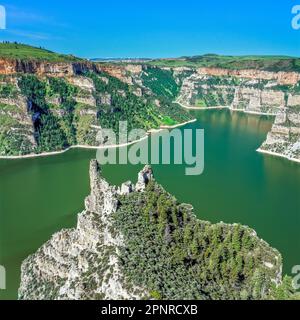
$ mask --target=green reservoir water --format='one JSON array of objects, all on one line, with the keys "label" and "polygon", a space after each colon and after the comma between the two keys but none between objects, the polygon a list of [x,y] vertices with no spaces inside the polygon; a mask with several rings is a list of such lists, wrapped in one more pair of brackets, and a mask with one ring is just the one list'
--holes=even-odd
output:
[{"label": "green reservoir water", "polygon": [[[183,128],[205,128],[205,170],[201,176],[185,176],[185,165],[154,165],[156,179],[170,192],[176,196],[180,202],[192,203],[199,218],[215,222],[223,221],[231,223],[236,222],[248,225],[256,230],[258,235],[280,251],[284,259],[284,272],[290,274],[292,266],[300,264],[300,165],[289,161],[260,154],[254,151],[260,146],[272,124],[273,119],[261,116],[246,115],[242,113],[232,113],[226,110],[195,111],[198,121]],[[7,278],[7,290],[0,290],[0,299],[16,299],[20,276],[20,267],[22,260],[32,253],[60,229],[76,225],[76,214],[84,208],[84,199],[89,193],[88,167],[90,159],[97,157],[94,150],[81,150],[77,149],[57,156],[9,161],[0,159],[0,264],[6,268]],[[130,179],[134,181],[141,166],[123,165],[105,165],[102,172],[109,182],[117,184]]]}]

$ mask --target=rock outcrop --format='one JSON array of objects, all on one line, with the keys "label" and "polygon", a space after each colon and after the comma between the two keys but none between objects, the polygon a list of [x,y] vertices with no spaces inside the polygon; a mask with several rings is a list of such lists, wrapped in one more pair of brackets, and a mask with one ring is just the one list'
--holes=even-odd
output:
[{"label": "rock outcrop", "polygon": [[0,75],[8,75],[20,73],[30,73],[40,75],[50,75],[59,77],[70,76],[84,71],[92,68],[92,64],[86,62],[66,63],[62,62],[56,63],[30,60],[4,59],[0,59]]},{"label": "rock outcrop", "polygon": [[125,83],[132,84],[132,78],[128,75],[128,71],[136,72],[140,69],[134,66],[130,67],[126,67],[115,65],[109,65],[90,62],[85,60],[76,62],[46,62],[34,60],[28,60],[6,59],[1,58],[0,61],[0,75],[13,75],[19,73],[26,73],[35,74],[39,76],[69,77],[72,76],[80,75],[86,72],[105,72],[112,76],[117,78]]},{"label": "rock outcrop", "polygon": [[[263,299],[273,297],[273,289],[282,285],[281,256],[277,250],[270,248],[268,244],[258,238],[254,231],[246,227],[221,223],[214,225],[204,221],[197,220],[193,214],[192,206],[185,204],[177,204],[173,197],[169,195],[155,182],[151,167],[147,166],[139,173],[137,185],[127,181],[119,188],[110,185],[101,175],[101,170],[96,160],[92,160],[90,166],[90,180],[91,194],[85,199],[85,210],[78,215],[77,227],[69,230],[63,230],[57,233],[35,253],[23,262],[21,270],[21,282],[19,290],[19,299],[29,300],[48,299],[66,300],[99,299],[142,299],[157,298],[161,294],[148,287],[161,288],[162,298],[185,298],[214,299],[225,297],[243,298],[248,297]],[[238,285],[227,284],[228,272],[234,275],[237,267],[242,268],[242,264],[237,264],[231,259],[223,261],[219,276],[211,279],[209,283],[203,279],[210,274],[211,260],[205,256],[205,246],[211,246],[207,249],[212,257],[219,254],[224,241],[221,237],[225,237],[225,245],[229,255],[232,249],[237,261],[243,261],[247,265],[238,278],[233,276]],[[170,214],[161,207],[167,203],[153,203],[156,197],[166,197],[173,220],[167,220],[163,238],[159,237],[162,220],[156,225],[153,204],[165,214]],[[180,234],[186,234],[193,232],[202,245],[192,255],[190,246],[180,253],[190,258],[178,262],[181,245],[189,246],[186,242],[180,243]],[[196,254],[202,255],[207,261],[193,260]],[[195,275],[198,263],[201,270],[201,277]],[[170,221],[177,221],[176,233]],[[140,228],[146,228],[148,234],[140,233]],[[168,255],[174,255],[168,258],[162,255],[161,249]],[[235,252],[240,245],[246,245],[242,250]],[[223,274],[222,268],[226,269],[226,265],[231,268]],[[147,275],[143,272],[148,265]],[[171,251],[178,245],[178,250]],[[190,229],[193,224],[195,230]],[[146,281],[147,276],[151,282]]]},{"label": "rock outcrop", "polygon": [[269,132],[266,140],[263,144],[257,151],[268,153],[286,158],[290,160],[296,161],[300,162],[300,105],[298,106],[290,107],[285,109],[280,113],[276,116],[274,125],[272,127],[271,132]]},{"label": "rock outcrop", "polygon": [[28,153],[33,153],[37,145],[36,140],[34,134],[34,126],[32,118],[28,112],[28,104],[26,98],[19,94],[17,94],[12,97],[8,96],[0,96],[0,156],[9,155],[13,148],[18,149],[19,154]]},{"label": "rock outcrop", "polygon": [[20,299],[104,299],[140,299],[147,294],[146,290],[136,287],[127,288],[118,259],[119,247],[124,246],[122,236],[114,227],[112,223],[112,216],[118,208],[118,200],[117,196],[121,191],[109,185],[101,175],[100,169],[96,161],[92,161],[90,167],[91,194],[85,199],[85,210],[78,216],[77,229],[65,230],[58,233],[33,255],[26,259],[22,266],[22,279],[19,294]]}]

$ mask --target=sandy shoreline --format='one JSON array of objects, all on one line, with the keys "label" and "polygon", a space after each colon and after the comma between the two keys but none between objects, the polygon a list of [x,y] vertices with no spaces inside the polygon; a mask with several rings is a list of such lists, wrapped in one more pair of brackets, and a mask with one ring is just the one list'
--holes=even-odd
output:
[{"label": "sandy shoreline", "polygon": [[196,110],[200,111],[203,110],[218,110],[227,109],[233,111],[242,112],[247,114],[260,115],[272,116],[276,116],[276,114],[274,113],[266,113],[262,112],[250,111],[242,109],[237,109],[233,108],[230,106],[222,106],[204,107],[192,107],[186,106],[178,102],[175,102],[185,109],[190,110]]},{"label": "sandy shoreline", "polygon": [[230,109],[230,106],[222,106],[206,107],[195,107],[197,106],[193,107],[184,105],[181,103],[177,101],[174,102],[178,104],[183,108],[189,110],[208,110],[219,109],[217,110],[226,109]]},{"label": "sandy shoreline", "polygon": [[185,121],[187,122],[177,124],[172,126],[166,126],[162,125],[158,131],[165,129],[172,129],[176,128],[181,127],[190,123],[193,123],[197,121],[197,119],[192,119],[194,120]]},{"label": "sandy shoreline", "polygon": [[[188,121],[171,126],[166,126],[162,125],[159,129],[150,129],[147,133],[147,135],[139,139],[134,141],[121,144],[102,146],[77,145],[71,146],[63,150],[50,152],[46,152],[39,154],[33,154],[17,156],[0,156],[0,161],[1,159],[5,160],[5,159],[9,160],[26,159],[34,158],[45,157],[63,154],[73,149],[83,149],[98,150],[105,149],[120,148],[124,147],[129,146],[142,141],[149,138],[150,135],[161,132],[163,130],[168,129],[172,129],[176,128],[181,127],[190,123],[193,123],[197,121],[197,119],[193,119]],[[244,110],[240,109],[233,109],[228,106],[210,107],[206,108],[192,107],[187,107],[177,102],[176,102],[186,109],[197,110],[224,109],[252,114],[263,115],[273,115],[271,114],[260,113],[252,112],[248,112]],[[278,153],[261,149],[259,147],[256,151],[260,153],[269,155],[283,158],[296,163],[300,163],[300,160]]]},{"label": "sandy shoreline", "polygon": [[98,150],[102,149],[123,148],[121,147],[129,146],[142,141],[148,138],[151,134],[160,132],[161,131],[167,129],[172,129],[180,127],[190,123],[193,123],[197,121],[197,119],[193,119],[189,121],[188,121],[172,126],[161,126],[160,129],[151,129],[146,133],[148,134],[140,139],[134,141],[121,144],[102,146],[77,145],[71,146],[63,150],[50,152],[46,152],[38,154],[33,154],[17,156],[0,156],[0,160],[3,159],[11,160],[24,159],[36,158],[43,157],[58,155],[65,153],[72,149],[83,149]]},{"label": "sandy shoreline", "polygon": [[[232,111],[242,112],[247,114],[260,115],[272,116],[276,116],[276,114],[266,113],[251,111],[247,111],[243,109],[235,109],[230,106],[226,106],[206,107],[190,107],[183,105],[180,103],[176,101],[179,105],[186,109],[195,110],[199,110],[199,111],[203,110],[220,109],[218,110],[224,109],[228,109]],[[261,149],[262,148],[258,148],[256,151],[260,153],[269,155],[277,157],[283,158],[296,163],[300,163],[300,160],[295,158],[292,158],[283,154],[278,153]]]},{"label": "sandy shoreline", "polygon": [[260,153],[274,156],[283,158],[296,163],[300,163],[300,160],[295,158],[292,158],[288,156],[278,153],[270,151],[264,150],[260,148],[259,147],[256,151]]}]

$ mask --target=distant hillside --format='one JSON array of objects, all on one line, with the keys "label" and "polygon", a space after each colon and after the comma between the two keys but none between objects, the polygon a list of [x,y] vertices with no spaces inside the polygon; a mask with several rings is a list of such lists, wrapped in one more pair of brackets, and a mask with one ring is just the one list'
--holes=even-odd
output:
[{"label": "distant hillside", "polygon": [[[141,58],[95,58],[90,60],[93,62],[102,62],[122,64],[130,63],[135,64],[145,64],[163,67],[190,67],[194,68],[207,67],[212,67],[229,69],[233,70],[248,69],[253,69],[271,71],[275,72],[282,71],[291,71],[300,72],[300,58],[284,56],[225,56],[213,54],[206,54],[197,56],[174,58],[157,59]],[[4,43],[0,43],[0,58],[24,60],[32,60],[52,62],[74,62],[84,60],[71,55],[59,54],[43,48],[34,47],[29,45],[16,43],[2,42]]]},{"label": "distant hillside", "polygon": [[66,55],[55,53],[51,51],[41,48],[39,48],[23,44],[13,43],[7,43],[3,42],[5,43],[0,43],[0,58],[12,59],[29,60],[34,60],[54,62],[72,62],[82,60],[71,55]]},{"label": "distant hillside", "polygon": [[291,57],[285,56],[224,56],[212,54],[207,54],[207,55],[187,57],[176,58],[172,59],[159,59],[149,62],[149,64],[157,66],[178,67],[213,67],[231,69],[254,69],[270,71],[276,72],[281,71],[293,71],[300,72],[300,58]]},{"label": "distant hillside", "polygon": [[93,58],[89,60],[93,62],[104,62],[121,63],[140,63],[152,61],[152,59],[148,58]]}]

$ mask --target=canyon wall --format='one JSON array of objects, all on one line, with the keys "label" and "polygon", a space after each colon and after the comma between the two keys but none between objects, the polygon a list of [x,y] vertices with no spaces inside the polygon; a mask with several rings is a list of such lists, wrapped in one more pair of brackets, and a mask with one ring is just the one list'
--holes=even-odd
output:
[{"label": "canyon wall", "polygon": [[[161,68],[140,64],[101,64],[84,61],[65,63],[57,63],[0,59],[0,74],[3,78],[2,83],[8,83],[18,89],[17,78],[19,74],[34,74],[40,77],[51,77],[64,79],[81,90],[73,97],[78,105],[76,113],[79,117],[87,117],[86,121],[81,121],[88,129],[84,128],[87,139],[80,139],[78,143],[95,145],[95,139],[97,128],[99,124],[97,105],[111,106],[113,114],[117,108],[112,107],[112,92],[104,92],[96,94],[93,81],[81,75],[88,71],[99,75],[100,79],[107,85],[110,81],[109,77],[117,79],[129,86],[132,93],[139,97],[153,97],[156,107],[162,111],[162,100],[174,100],[182,106],[197,109],[205,108],[226,107],[232,110],[250,113],[270,115],[276,117],[274,125],[265,142],[259,150],[283,156],[293,160],[300,161],[300,126],[299,122],[300,106],[300,73],[292,72],[273,72],[250,69],[244,70],[233,70],[217,68],[190,68],[186,67],[170,68],[165,67]],[[3,94],[0,103],[10,107],[2,108],[1,113],[2,117],[6,115],[5,124],[12,123],[12,129],[9,133],[12,137],[13,143],[23,147],[21,153],[32,153],[36,145],[35,140],[32,119],[24,114],[25,107],[19,108],[17,103],[14,99],[20,100],[24,99],[19,92],[13,100]],[[66,111],[61,106],[62,102],[58,96],[46,97],[48,103],[53,106],[52,111],[56,116],[62,117],[66,115]],[[172,110],[170,102],[165,108],[165,112],[180,115],[180,110]],[[124,98],[125,91],[120,88],[117,93]],[[5,155],[8,147],[0,149],[0,154]],[[12,108],[16,109],[16,114],[12,120]],[[25,122],[21,123],[19,117],[27,118]]]},{"label": "canyon wall", "polygon": [[[242,111],[248,113],[261,114],[275,116],[275,122],[265,142],[258,151],[269,153],[287,158],[296,161],[300,161],[300,74],[292,72],[271,72],[252,70],[229,70],[213,68],[201,68],[183,78],[181,89],[177,100],[182,106],[194,109],[224,107],[234,111]],[[177,77],[187,71],[185,70],[176,70]]]},{"label": "canyon wall", "polygon": [[134,65],[132,68],[123,66],[104,64],[95,63],[87,61],[71,62],[47,62],[31,60],[0,59],[0,75],[11,75],[19,73],[28,73],[35,74],[39,76],[45,76],[64,77],[78,75],[88,71],[95,72],[105,72],[127,83],[131,84],[131,79],[127,75],[127,70],[134,71]]},{"label": "canyon wall", "polygon": [[213,76],[219,76],[234,77],[247,79],[274,80],[279,84],[284,85],[293,85],[297,84],[300,80],[300,73],[294,72],[274,72],[258,70],[252,69],[236,70],[216,68],[198,68],[196,72],[200,75]]}]

